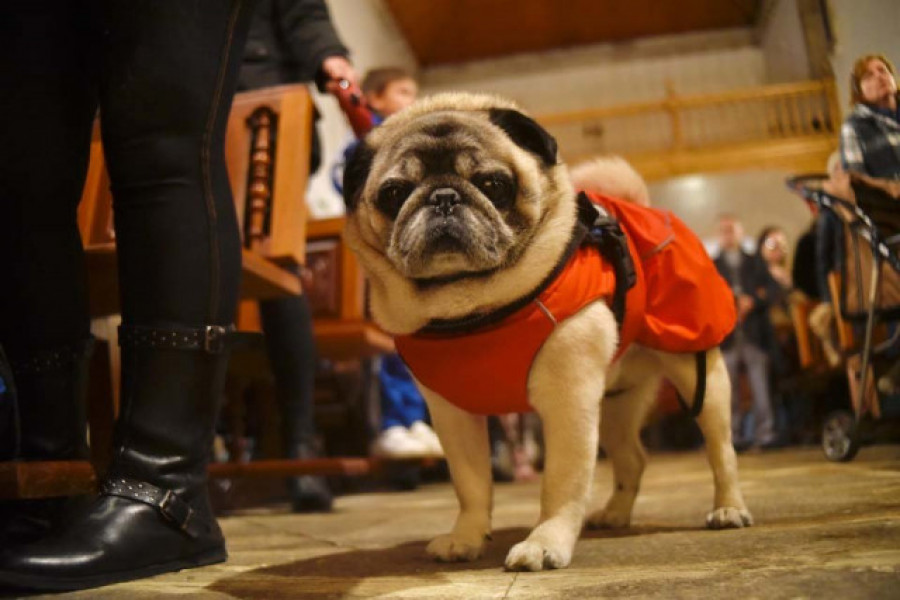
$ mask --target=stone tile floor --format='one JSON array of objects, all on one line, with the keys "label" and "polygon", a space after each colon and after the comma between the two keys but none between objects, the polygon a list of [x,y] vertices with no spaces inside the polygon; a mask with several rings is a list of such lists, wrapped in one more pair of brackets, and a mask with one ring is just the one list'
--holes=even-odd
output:
[{"label": "stone tile floor", "polygon": [[[504,573],[502,560],[510,547],[524,537],[538,515],[539,483],[498,484],[495,495],[495,535],[484,558],[469,564],[441,564],[430,561],[423,552],[429,538],[451,527],[457,504],[450,484],[430,484],[412,492],[372,493],[338,497],[334,513],[323,515],[292,515],[284,504],[221,518],[231,557],[227,563],[104,588],[53,596],[76,599],[159,599],[163,598],[256,599],[394,598],[448,599],[619,598],[766,598],[900,598],[900,444],[865,447],[852,463],[828,463],[817,448],[792,448],[739,457],[742,486],[757,525],[746,530],[708,531],[702,526],[714,492],[702,451],[651,456],[631,529],[619,531],[586,531],[578,544],[574,560],[568,569],[538,573]],[[605,498],[610,488],[610,466],[602,460],[598,465],[596,493]]]}]

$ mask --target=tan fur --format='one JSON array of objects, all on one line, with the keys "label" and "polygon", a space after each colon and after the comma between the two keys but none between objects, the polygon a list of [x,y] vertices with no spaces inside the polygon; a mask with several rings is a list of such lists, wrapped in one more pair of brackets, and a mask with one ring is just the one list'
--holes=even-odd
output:
[{"label": "tan fur", "polygon": [[[490,97],[453,94],[425,100],[391,118],[366,141],[376,152],[357,210],[348,216],[346,236],[370,278],[372,315],[387,330],[398,335],[415,331],[434,318],[454,318],[501,307],[533,290],[553,268],[567,244],[575,218],[575,194],[562,164],[542,169],[535,156],[515,145],[487,119],[487,111],[494,106],[514,108],[510,102]],[[507,569],[531,571],[568,566],[583,523],[604,527],[628,526],[646,458],[638,433],[653,403],[660,378],[669,378],[685,398],[692,398],[696,380],[693,355],[672,355],[633,345],[614,365],[612,359],[618,342],[616,321],[607,305],[598,301],[558,325],[537,354],[527,381],[529,401],[542,418],[546,448],[540,520],[526,539],[509,550],[505,563]],[[515,235],[532,237],[525,251],[492,275],[423,289],[405,276],[406,259],[396,246],[407,232],[397,228],[421,226],[416,218],[424,205],[403,205],[394,222],[374,207],[381,179],[417,163],[398,159],[416,148],[416,131],[436,113],[443,120],[489,131],[490,160],[499,160],[516,174],[520,192],[516,207],[531,225],[529,230]],[[469,414],[420,384],[442,444],[460,504],[460,513],[451,532],[433,539],[426,552],[442,561],[472,560],[481,555],[490,529],[492,507],[490,454],[485,417]],[[741,527],[753,522],[740,494],[730,426],[730,386],[718,349],[708,352],[708,377],[704,408],[697,421],[705,437],[716,490],[713,510],[706,517],[710,528]],[[615,490],[604,506],[587,509],[600,435],[613,465]],[[607,191],[634,184],[622,162],[607,170]],[[502,219],[476,197],[473,201],[484,213],[480,218],[499,228],[506,227]],[[415,267],[441,273],[446,264],[466,266],[466,258],[451,256],[447,261]],[[606,389],[622,392],[600,403]]]},{"label": "tan fur", "polygon": [[650,206],[649,191],[645,182],[629,163],[619,156],[605,156],[586,160],[569,168],[570,177],[574,187],[579,190],[592,191],[627,200],[643,206]]}]

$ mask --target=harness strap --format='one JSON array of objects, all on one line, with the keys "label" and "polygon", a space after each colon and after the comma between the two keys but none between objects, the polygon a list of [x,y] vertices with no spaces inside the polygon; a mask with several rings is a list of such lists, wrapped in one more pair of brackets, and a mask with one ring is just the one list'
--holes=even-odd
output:
[{"label": "harness strap", "polygon": [[570,259],[578,249],[589,232],[581,223],[577,221],[568,245],[560,260],[554,268],[536,289],[519,299],[492,312],[470,315],[456,319],[434,319],[416,333],[438,334],[464,334],[499,323],[538,298],[543,291],[552,284],[563,270]]},{"label": "harness strap", "polygon": [[627,292],[637,283],[637,272],[629,250],[626,237],[617,220],[600,206],[590,201],[585,192],[580,192],[578,198],[578,211],[579,221],[587,226],[588,232],[586,242],[597,246],[604,258],[612,264],[615,276],[615,288],[611,307],[617,322],[621,328],[625,317]]},{"label": "harness strap", "polygon": [[707,359],[705,351],[695,352],[696,385],[692,405],[689,407],[679,393],[677,396],[678,401],[682,409],[693,418],[696,418],[702,410],[706,391]]},{"label": "harness strap", "polygon": [[567,248],[554,268],[536,289],[515,301],[489,313],[469,315],[456,319],[434,319],[416,333],[430,334],[464,334],[499,323],[533,301],[556,280],[574,254],[582,245],[589,244],[597,247],[601,255],[613,266],[616,283],[611,308],[620,327],[625,317],[627,292],[637,283],[637,272],[629,250],[626,237],[617,220],[601,207],[591,202],[585,193],[581,191],[577,198],[578,216]]}]

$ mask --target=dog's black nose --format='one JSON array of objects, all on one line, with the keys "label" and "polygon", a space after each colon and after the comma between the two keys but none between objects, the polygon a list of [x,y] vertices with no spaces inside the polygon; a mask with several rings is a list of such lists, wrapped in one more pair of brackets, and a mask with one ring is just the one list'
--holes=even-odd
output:
[{"label": "dog's black nose", "polygon": [[434,207],[435,211],[445,216],[452,214],[455,207],[461,202],[461,198],[458,192],[452,188],[445,187],[434,190],[429,197],[428,204]]}]

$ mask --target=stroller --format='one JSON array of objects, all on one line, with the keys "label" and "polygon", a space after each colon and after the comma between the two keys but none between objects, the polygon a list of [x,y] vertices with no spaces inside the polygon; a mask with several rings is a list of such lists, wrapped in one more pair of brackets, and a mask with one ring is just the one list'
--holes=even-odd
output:
[{"label": "stroller", "polygon": [[816,174],[791,177],[786,182],[789,189],[823,211],[830,211],[840,221],[839,273],[833,273],[830,287],[836,320],[845,350],[850,394],[850,407],[832,411],[825,418],[822,429],[822,447],[827,459],[840,462],[853,460],[860,447],[866,425],[887,418],[900,416],[900,275],[900,189],[900,185],[853,174],[849,186],[842,191],[826,184],[827,175]]}]

